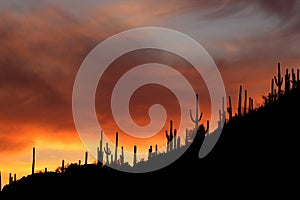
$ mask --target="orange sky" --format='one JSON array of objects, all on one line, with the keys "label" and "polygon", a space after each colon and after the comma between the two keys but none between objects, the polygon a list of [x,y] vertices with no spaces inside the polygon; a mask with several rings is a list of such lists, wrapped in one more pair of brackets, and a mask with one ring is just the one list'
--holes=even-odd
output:
[{"label": "orange sky", "polygon": [[[259,106],[270,87],[270,80],[276,73],[277,62],[281,62],[283,68],[300,66],[299,31],[300,18],[299,14],[300,2],[291,0],[267,1],[262,0],[248,1],[227,0],[219,1],[183,1],[177,0],[170,2],[154,0],[123,2],[125,1],[86,1],[82,2],[66,1],[31,1],[21,2],[5,0],[0,2],[0,170],[2,174],[2,185],[8,183],[8,173],[16,173],[18,178],[31,173],[31,152],[34,145],[37,150],[36,171],[45,169],[54,170],[60,165],[62,159],[69,163],[84,159],[85,148],[76,131],[72,115],[72,89],[76,74],[83,60],[93,48],[106,38],[127,29],[146,26],[156,26],[168,28],[183,32],[199,42],[213,58],[221,73],[227,94],[232,97],[233,109],[236,110],[239,84],[248,90],[248,95],[254,97],[254,106]],[[98,90],[95,98],[97,115],[106,133],[111,135],[114,142],[115,126],[107,110],[109,102],[106,95],[111,90],[110,85],[125,71],[136,65],[155,61],[180,69],[183,74],[193,74],[188,62],[167,52],[148,50],[133,52],[115,61],[107,73],[106,80],[100,80],[99,87],[105,82],[105,91]],[[178,123],[178,103],[171,92],[162,87],[145,86],[134,93],[130,109],[136,122],[144,126],[149,120],[147,113],[149,107],[154,103],[161,103],[167,109],[168,119],[162,131],[168,129],[169,119],[173,119],[176,127]],[[193,77],[191,80],[195,86],[195,91],[200,94],[200,108],[204,115],[203,121],[210,118],[210,98],[202,77]],[[143,141],[121,134],[119,143],[131,152],[134,143],[140,143],[140,149],[147,149],[149,143],[163,146],[166,137],[160,134]],[[90,157],[89,162],[94,162],[94,158]]]}]

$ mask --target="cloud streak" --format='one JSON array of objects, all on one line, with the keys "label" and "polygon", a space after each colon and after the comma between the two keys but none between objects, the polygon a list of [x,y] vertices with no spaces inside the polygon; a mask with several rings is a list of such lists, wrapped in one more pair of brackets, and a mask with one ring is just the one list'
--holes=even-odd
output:
[{"label": "cloud streak", "polygon": [[[262,101],[261,96],[269,90],[269,79],[274,75],[278,61],[282,62],[283,67],[299,67],[300,59],[300,18],[299,14],[300,4],[297,0],[280,0],[276,1],[258,0],[251,1],[225,0],[202,1],[186,0],[163,1],[153,0],[124,2],[120,0],[110,1],[45,1],[13,1],[5,0],[0,2],[0,134],[0,154],[3,159],[9,159],[10,154],[24,151],[34,145],[42,146],[48,141],[55,146],[71,145],[82,147],[74,126],[72,115],[72,90],[76,74],[82,62],[91,50],[104,39],[117,33],[131,28],[147,26],[159,26],[178,30],[190,36],[200,43],[209,53],[216,63],[223,77],[227,93],[232,96],[233,106],[236,102],[239,84],[242,84],[255,99],[258,104]],[[149,99],[149,94],[143,95],[138,92],[133,100],[139,108],[143,106],[142,101],[149,104],[155,100]],[[171,65],[178,67],[178,63],[185,65],[179,60],[173,57],[164,56],[161,60]],[[200,106],[207,114],[209,102],[203,101]],[[207,99],[207,92],[205,87],[198,87],[199,92],[205,93],[203,99]],[[121,59],[124,64],[139,63],[139,58],[133,61]],[[108,127],[113,124],[109,121],[99,115],[100,119],[104,121]],[[182,68],[182,73],[191,73],[187,68]],[[147,116],[140,116],[140,119],[147,120]],[[137,119],[137,123],[146,123]],[[143,54],[136,53],[143,59]],[[51,151],[47,148],[46,156]],[[115,76],[119,71],[112,72]],[[101,98],[98,92],[97,99]],[[138,112],[133,108],[133,112]],[[173,101],[171,106],[175,105]]]}]

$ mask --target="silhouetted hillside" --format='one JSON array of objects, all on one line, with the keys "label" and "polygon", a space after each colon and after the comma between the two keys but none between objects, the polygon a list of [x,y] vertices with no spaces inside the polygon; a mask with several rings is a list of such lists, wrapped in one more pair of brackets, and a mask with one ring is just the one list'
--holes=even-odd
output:
[{"label": "silhouetted hillside", "polygon": [[[135,194],[137,188],[144,190],[146,193],[150,191],[161,191],[180,187],[183,191],[192,192],[187,189],[194,183],[200,187],[211,185],[213,187],[219,186],[230,189],[243,188],[250,192],[256,192],[258,188],[269,187],[284,191],[283,188],[291,187],[293,181],[299,182],[299,166],[298,162],[300,149],[298,138],[300,131],[300,87],[295,87],[288,92],[266,102],[266,104],[241,116],[235,116],[229,121],[225,123],[222,133],[214,149],[203,159],[198,159],[198,153],[206,134],[202,123],[193,142],[180,158],[165,168],[147,173],[125,173],[105,166],[91,164],[83,165],[72,164],[61,173],[51,172],[30,175],[5,186],[2,193],[34,193],[39,192],[55,194],[66,193],[74,193],[83,194],[93,191],[105,191],[116,188],[132,190]],[[160,155],[153,160],[146,161],[138,164],[146,166],[150,162],[157,162],[169,155]],[[117,191],[110,196],[118,195]],[[181,147],[177,151],[186,150]],[[122,197],[131,196],[127,194]]]}]

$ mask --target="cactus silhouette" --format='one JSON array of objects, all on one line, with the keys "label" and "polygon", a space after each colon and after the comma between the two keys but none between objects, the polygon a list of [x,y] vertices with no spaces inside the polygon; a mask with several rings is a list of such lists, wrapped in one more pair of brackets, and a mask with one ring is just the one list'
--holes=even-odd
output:
[{"label": "cactus silhouette", "polygon": [[148,152],[148,161],[152,156],[152,145],[150,145]]},{"label": "cactus silhouette", "polygon": [[244,98],[244,115],[246,115],[247,111],[247,99],[248,101],[247,94],[247,90],[243,91],[245,92],[244,95],[245,95]]},{"label": "cactus silhouette", "polygon": [[2,179],[1,170],[0,172],[0,193],[2,189]]},{"label": "cactus silhouette", "polygon": [[252,111],[253,111],[253,98],[249,97],[249,101],[248,105],[249,103],[248,108],[249,112]]},{"label": "cactus silhouette", "polygon": [[155,148],[155,155],[159,154],[158,153],[158,147],[156,143]]},{"label": "cactus silhouette", "polygon": [[87,165],[88,161],[88,152],[86,150],[85,155],[85,165]]},{"label": "cactus silhouette", "polygon": [[109,162],[109,155],[111,155],[111,151],[109,147],[108,148],[108,143],[106,143],[106,149],[104,146],[104,152],[106,155],[106,163],[108,166]]},{"label": "cactus silhouette", "polygon": [[278,96],[280,96],[281,92],[281,87],[283,83],[283,77],[281,75],[280,64],[278,61],[278,72],[277,76],[278,77],[274,76],[275,84],[276,84],[278,88],[277,93],[278,91]]},{"label": "cactus silhouette", "polygon": [[64,164],[64,160],[62,160],[61,168],[61,172],[64,172],[65,169]]},{"label": "cactus silhouette", "polygon": [[296,89],[297,85],[296,75],[293,68],[292,69],[292,81],[291,79],[292,85],[292,90]]},{"label": "cactus silhouette", "polygon": [[203,124],[200,125],[199,130],[200,134],[207,135],[209,132],[209,120],[207,120],[206,130]]},{"label": "cactus silhouette", "polygon": [[272,78],[271,81],[271,90],[269,94],[269,98],[268,98],[270,102],[274,102],[275,101],[274,86],[274,78]]},{"label": "cactus silhouette", "polygon": [[192,115],[192,111],[190,108],[190,117],[193,122],[194,122],[195,126],[195,132],[197,131],[199,122],[201,121],[203,113],[202,112],[199,117],[199,113],[198,100],[198,94],[196,94],[196,104],[195,108],[196,106],[195,110],[196,108],[195,113],[196,111],[195,116],[195,117],[194,119]]},{"label": "cactus silhouette", "polygon": [[124,149],[122,145],[121,149],[120,162],[121,165],[125,164],[124,163]]},{"label": "cactus silhouette", "polygon": [[288,69],[286,69],[285,78],[285,94],[288,94],[290,91],[290,75],[288,71]]},{"label": "cactus silhouette", "polygon": [[116,137],[115,150],[115,164],[117,162],[117,158],[119,157],[117,157],[118,147],[118,132],[116,132]]},{"label": "cactus silhouette", "polygon": [[241,105],[242,101],[242,85],[240,85],[239,90],[238,105],[238,117],[241,117],[242,115],[242,109]]},{"label": "cactus silhouette", "polygon": [[98,163],[103,163],[103,132],[101,129],[100,137],[99,148],[97,150],[98,155],[97,160],[98,158]]},{"label": "cactus silhouette", "polygon": [[134,153],[133,162],[133,166],[135,166],[137,162],[137,158],[136,155],[137,151],[137,147],[138,146],[134,145]]},{"label": "cactus silhouette", "polygon": [[229,115],[229,121],[231,121],[233,117],[232,112],[232,106],[231,102],[231,98],[229,95],[228,99],[229,97],[229,105],[227,109],[227,111]]},{"label": "cactus silhouette", "polygon": [[111,160],[110,164],[112,165],[114,163],[113,156],[111,153]]},{"label": "cactus silhouette", "polygon": [[176,148],[179,149],[181,146],[181,140],[179,135],[176,142],[177,142],[177,144]]},{"label": "cactus silhouette", "polygon": [[35,147],[33,147],[32,152],[32,174],[34,174],[35,168]]},{"label": "cactus silhouette", "polygon": [[170,121],[170,131],[169,135],[167,130],[166,130],[167,146],[167,152],[170,151],[174,150],[173,149],[173,143],[174,143],[173,139],[176,138],[177,132],[176,128],[175,130],[174,128],[174,135],[173,132],[173,124],[171,119]]}]

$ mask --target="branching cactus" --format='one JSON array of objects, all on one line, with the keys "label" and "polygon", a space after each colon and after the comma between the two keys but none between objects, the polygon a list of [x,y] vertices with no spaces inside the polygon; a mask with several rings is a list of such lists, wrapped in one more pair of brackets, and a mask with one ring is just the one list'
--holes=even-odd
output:
[{"label": "branching cactus", "polygon": [[101,129],[100,137],[99,148],[97,149],[98,157],[98,161],[99,163],[103,163],[103,145],[102,147],[103,143],[103,132]]},{"label": "branching cactus", "polygon": [[171,119],[170,122],[170,130],[169,135],[167,130],[166,130],[167,146],[167,152],[170,151],[174,150],[173,149],[173,140],[175,136],[176,138],[177,131],[175,128],[174,133],[173,135],[173,124]]},{"label": "branching cactus", "polygon": [[111,151],[109,147],[108,148],[108,143],[106,143],[106,147],[104,147],[104,152],[106,155],[106,163],[108,166],[109,162],[109,156],[111,155]]},{"label": "branching cactus", "polygon": [[279,97],[281,93],[281,89],[283,82],[283,77],[281,75],[280,64],[278,61],[278,73],[277,78],[275,75],[274,77],[275,83],[278,88],[277,92],[278,90],[278,93]]},{"label": "branching cactus", "polygon": [[195,108],[196,106],[195,110],[196,108],[195,113],[196,111],[195,116],[195,117],[194,119],[192,115],[192,111],[190,108],[190,117],[193,122],[195,125],[195,133],[197,130],[199,125],[198,125],[202,118],[203,114],[204,113],[200,113],[200,117],[199,114],[199,108],[198,103],[199,105],[198,98],[198,94],[196,94],[196,104]]},{"label": "branching cactus", "polygon": [[206,130],[203,124],[201,124],[198,131],[199,131],[200,135],[204,135],[204,136],[209,134],[209,120],[207,120]]}]

